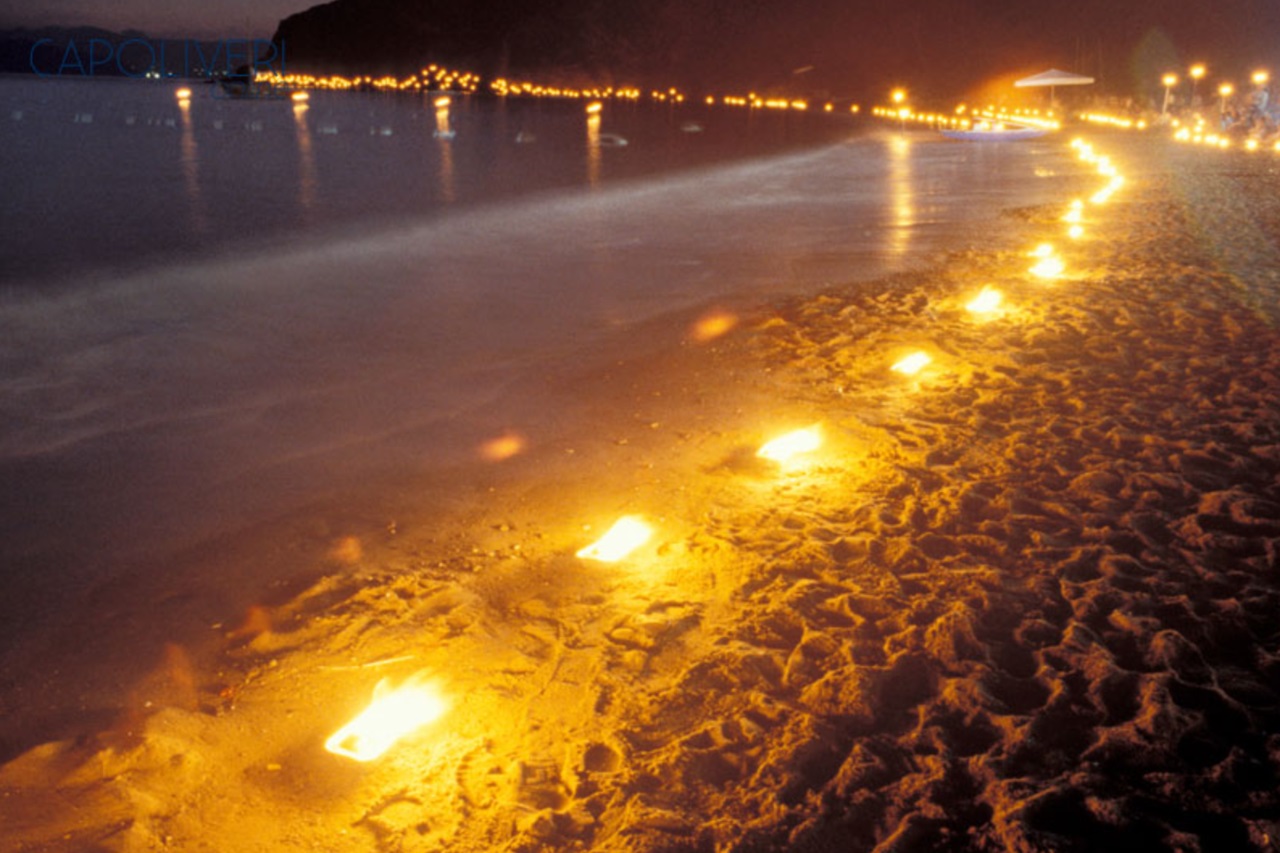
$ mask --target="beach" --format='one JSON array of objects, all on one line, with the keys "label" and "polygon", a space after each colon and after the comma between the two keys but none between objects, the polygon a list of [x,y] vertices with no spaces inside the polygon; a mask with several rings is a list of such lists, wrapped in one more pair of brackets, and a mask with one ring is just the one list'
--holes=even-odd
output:
[{"label": "beach", "polygon": [[[547,375],[538,408],[562,419],[550,443],[518,425],[495,429],[478,459],[339,517],[306,514],[184,558],[207,566],[180,583],[150,574],[106,584],[56,643],[68,664],[59,672],[9,674],[4,710],[14,755],[0,769],[0,846],[20,851],[951,850],[1275,850],[1280,842],[1280,442],[1276,160],[1272,155],[1192,150],[1148,135],[1082,134],[1126,179],[1107,200],[1090,201],[1109,179],[1091,166],[1065,179],[1061,201],[1006,210],[983,240],[919,270],[744,309],[700,305],[641,327],[649,346]],[[418,676],[444,696],[441,714],[368,763],[324,750],[325,741],[367,704],[382,678],[392,686]],[[621,516],[642,516],[654,529],[649,542],[614,564],[576,556]],[[809,426],[823,443],[783,464],[756,455],[767,439]],[[264,570],[291,578],[254,602],[212,592]],[[1049,242],[1063,265],[1060,275],[1032,275],[1035,247]],[[985,286],[1004,295],[993,312],[967,307]],[[917,350],[932,360],[913,376],[891,368]],[[1078,198],[1083,235],[1068,240],[1064,219]],[[149,620],[137,601],[163,602],[164,615]]]}]

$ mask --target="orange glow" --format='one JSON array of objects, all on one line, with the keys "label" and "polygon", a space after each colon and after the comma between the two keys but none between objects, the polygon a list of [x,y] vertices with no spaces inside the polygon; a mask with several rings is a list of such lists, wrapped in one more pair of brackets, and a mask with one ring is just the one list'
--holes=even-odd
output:
[{"label": "orange glow", "polygon": [[932,362],[932,358],[926,353],[922,351],[918,351],[909,355],[892,365],[891,370],[900,374],[907,376],[915,376],[925,367]]},{"label": "orange glow", "polygon": [[1072,224],[1068,229],[1068,237],[1073,240],[1078,240],[1083,236],[1084,232],[1083,226],[1079,224]]},{"label": "orange glow", "polygon": [[252,639],[260,635],[270,632],[272,628],[272,619],[269,611],[261,605],[253,605],[248,608],[243,623],[228,633],[228,638],[233,640]]},{"label": "orange glow", "polygon": [[589,559],[607,563],[612,563],[620,561],[648,542],[653,533],[652,528],[639,516],[622,516],[600,539],[577,552],[576,556],[582,559]]},{"label": "orange glow", "polygon": [[177,99],[183,100],[191,98],[192,94],[191,90],[188,88],[180,88],[175,92]]},{"label": "orange glow", "polygon": [[495,462],[507,460],[522,453],[527,448],[527,440],[521,435],[514,432],[509,432],[482,443],[479,447],[479,453],[481,457],[489,461]]},{"label": "orange glow", "polygon": [[1031,274],[1041,278],[1051,279],[1059,277],[1065,269],[1065,265],[1061,259],[1056,257],[1044,257],[1029,270]]},{"label": "orange glow", "polygon": [[731,313],[723,311],[715,311],[698,319],[692,328],[692,336],[694,340],[701,343],[716,339],[731,331],[737,324],[738,320],[737,316]]},{"label": "orange glow", "polygon": [[352,536],[348,536],[339,540],[330,551],[330,556],[341,563],[353,564],[359,561],[363,555],[363,550],[359,538]]},{"label": "orange glow", "polygon": [[439,96],[433,100],[433,106],[439,109],[448,108],[451,103],[451,99],[447,96]]},{"label": "orange glow", "polygon": [[822,435],[817,426],[794,431],[767,442],[757,452],[758,457],[784,464],[797,455],[811,452],[819,448],[822,443]]},{"label": "orange glow", "polygon": [[595,115],[601,113],[603,109],[603,105],[599,101],[595,101],[587,105],[586,112],[591,115]]},{"label": "orange glow", "polygon": [[291,94],[291,99],[295,102],[305,102],[309,100],[309,93],[302,91],[296,91]]},{"label": "orange glow", "polygon": [[1000,310],[1004,295],[998,290],[990,286],[984,286],[974,299],[966,305],[966,309],[972,313],[979,314],[991,314]]},{"label": "orange glow", "polygon": [[1041,258],[1045,258],[1052,257],[1054,253],[1054,247],[1049,243],[1042,243],[1033,250],[1031,254],[1032,257]]},{"label": "orange glow", "polygon": [[441,717],[449,708],[437,685],[425,678],[425,671],[413,675],[398,687],[391,687],[387,678],[380,681],[374,689],[372,700],[368,707],[330,737],[325,744],[327,751],[363,762],[372,761],[385,753],[395,742]]}]

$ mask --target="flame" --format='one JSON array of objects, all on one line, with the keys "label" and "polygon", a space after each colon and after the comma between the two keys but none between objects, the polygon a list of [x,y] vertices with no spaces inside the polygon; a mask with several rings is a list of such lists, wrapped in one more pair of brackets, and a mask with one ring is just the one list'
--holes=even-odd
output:
[{"label": "flame", "polygon": [[392,688],[387,678],[382,680],[374,688],[372,700],[364,710],[325,741],[325,748],[330,752],[364,762],[371,761],[381,756],[398,740],[439,718],[448,710],[448,704],[435,683],[425,678],[425,670],[410,676],[402,685]]},{"label": "flame", "polygon": [[646,543],[652,537],[653,529],[639,516],[623,516],[597,541],[577,552],[576,556],[583,559],[589,559],[609,563],[618,562]]},{"label": "flame", "polygon": [[769,441],[758,450],[756,455],[761,458],[767,459],[780,463],[785,463],[797,455],[814,451],[823,444],[820,430],[816,426],[794,431]]},{"label": "flame", "polygon": [[1041,278],[1046,278],[1050,279],[1055,278],[1061,275],[1065,268],[1064,262],[1059,258],[1050,256],[1044,258],[1037,263],[1029,270],[1031,274]]},{"label": "flame", "polygon": [[979,293],[966,306],[967,310],[976,314],[987,314],[997,312],[1000,308],[1003,297],[1002,292],[988,285],[983,287]]},{"label": "flame", "polygon": [[932,361],[932,357],[922,351],[918,351],[896,362],[891,368],[891,370],[906,376],[913,376],[917,374]]}]

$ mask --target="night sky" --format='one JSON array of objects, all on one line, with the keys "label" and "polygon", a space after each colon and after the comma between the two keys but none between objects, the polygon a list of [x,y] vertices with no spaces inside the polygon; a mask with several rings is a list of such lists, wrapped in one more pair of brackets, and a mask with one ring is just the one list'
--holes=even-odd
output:
[{"label": "night sky", "polygon": [[[996,75],[1034,72],[1052,66],[1091,74],[1112,90],[1144,86],[1167,70],[1179,70],[1196,61],[1209,63],[1212,77],[1238,79],[1254,67],[1280,65],[1280,2],[1273,0],[1016,0],[736,0],[731,16],[747,8],[768,26],[757,26],[715,61],[717,71],[781,80],[794,68],[812,67],[812,75],[828,83],[847,79],[898,81],[922,93],[953,94],[958,82],[968,86]],[[265,37],[273,33],[279,20],[315,4],[307,0],[225,0],[217,3],[173,0],[0,0],[0,25],[90,24],[116,30],[135,28],[158,36]],[[712,0],[652,0],[644,5],[678,28],[705,30],[714,10],[729,8]]]}]

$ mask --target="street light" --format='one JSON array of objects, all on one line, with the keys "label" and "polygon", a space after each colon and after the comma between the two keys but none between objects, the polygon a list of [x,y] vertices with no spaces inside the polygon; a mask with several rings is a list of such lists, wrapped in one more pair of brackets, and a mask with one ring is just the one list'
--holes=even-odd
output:
[{"label": "street light", "polygon": [[1168,73],[1162,77],[1162,83],[1165,87],[1165,91],[1162,108],[1162,116],[1167,115],[1171,94],[1171,89],[1178,84],[1178,78],[1176,74]]},{"label": "street light", "polygon": [[1219,86],[1218,92],[1221,98],[1220,109],[1220,113],[1225,115],[1226,111],[1227,100],[1234,92],[1234,86],[1230,83],[1224,83]]},{"label": "street light", "polygon": [[901,124],[901,130],[905,131],[905,120],[910,110],[904,104],[907,94],[905,90],[901,88],[896,88],[891,93],[891,98],[894,104],[898,106],[898,113]]},{"label": "street light", "polygon": [[1199,80],[1204,77],[1206,73],[1206,67],[1202,64],[1197,64],[1190,67],[1189,74],[1192,80],[1192,89],[1191,96],[1192,106],[1194,106],[1196,91],[1196,87]]},{"label": "street light", "polygon": [[1264,86],[1269,82],[1269,72],[1265,70],[1261,69],[1254,72],[1251,79],[1254,84],[1259,87]]}]

